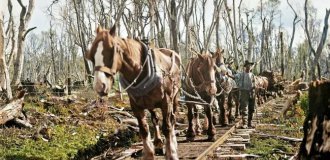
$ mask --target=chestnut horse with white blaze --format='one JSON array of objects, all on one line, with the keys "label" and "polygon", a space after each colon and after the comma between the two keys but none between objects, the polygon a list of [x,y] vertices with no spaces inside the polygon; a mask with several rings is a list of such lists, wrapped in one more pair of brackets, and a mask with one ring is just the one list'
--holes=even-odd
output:
[{"label": "chestnut horse with white blaze", "polygon": [[[214,104],[215,97],[217,90],[215,76],[215,63],[218,53],[213,56],[209,53],[205,53],[201,54],[198,54],[198,56],[191,58],[187,65],[187,76],[185,81],[186,87],[187,92],[191,95],[196,95],[196,90],[202,100],[209,104],[208,105],[204,105],[204,109],[207,117],[208,125],[207,133],[209,142],[215,140],[214,136],[216,132],[215,127],[213,121],[213,115],[211,106]],[[196,134],[198,134],[200,128],[198,112],[195,104],[191,103],[187,103],[188,111],[188,128],[186,137],[188,141],[194,141]],[[195,101],[197,100],[193,97],[186,96],[186,100],[191,101]]]},{"label": "chestnut horse with white blaze", "polygon": [[[163,144],[160,133],[159,124],[159,119],[154,109],[161,108],[163,118],[162,129],[166,139],[166,154],[165,152],[166,159],[178,159],[177,152],[177,143],[175,133],[175,113],[178,107],[178,103],[180,83],[180,68],[181,60],[179,55],[174,51],[167,49],[150,48],[140,41],[133,39],[127,39],[116,36],[116,29],[114,25],[109,31],[100,27],[97,28],[96,35],[89,53],[85,56],[94,63],[94,90],[101,96],[107,95],[112,87],[116,73],[120,72],[120,82],[125,88],[128,94],[132,110],[139,123],[140,134],[143,141],[144,151],[144,155],[143,159],[155,159],[155,153],[154,146],[157,149],[162,149]],[[146,116],[145,110],[149,110],[155,130],[154,142],[152,143]]]}]

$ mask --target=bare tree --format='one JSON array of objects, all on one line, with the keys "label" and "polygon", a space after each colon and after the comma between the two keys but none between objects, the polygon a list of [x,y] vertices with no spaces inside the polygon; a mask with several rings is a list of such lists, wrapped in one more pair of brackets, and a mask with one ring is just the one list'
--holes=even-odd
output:
[{"label": "bare tree", "polygon": [[289,0],[287,0],[287,2],[290,7],[294,13],[293,25],[292,34],[289,47],[288,50],[289,59],[291,59],[293,57],[292,54],[292,47],[295,35],[296,25],[296,24],[300,22],[300,19],[298,19],[298,16],[296,12],[292,6],[289,2]]},{"label": "bare tree", "polygon": [[[86,28],[84,21],[84,11],[83,1],[82,1],[79,3],[75,2],[78,0],[73,0],[73,4],[76,16],[77,33],[79,41],[78,43],[80,47],[83,54],[84,56],[87,52],[87,45],[88,41],[86,41],[86,35],[91,35],[87,33]],[[87,75],[91,75],[91,70],[86,59],[84,59],[84,64]],[[91,78],[90,78],[88,80],[91,84]]]},{"label": "bare tree", "polygon": [[190,22],[190,18],[193,12],[194,6],[195,4],[196,6],[196,0],[184,0],[184,5],[183,3],[184,7],[185,5],[183,18],[185,25],[185,39],[186,43],[185,48],[185,54],[186,52],[184,59],[186,59],[188,58],[188,54],[189,50],[191,47],[191,39]]},{"label": "bare tree", "polygon": [[304,11],[305,9],[305,31],[309,45],[310,49],[314,56],[314,60],[312,61],[310,75],[314,81],[315,80],[316,80],[315,68],[317,67],[318,69],[318,74],[319,80],[321,77],[320,72],[319,59],[321,55],[325,42],[327,37],[328,27],[328,22],[330,11],[329,9],[326,9],[326,12],[324,20],[324,25],[322,34],[321,39],[318,46],[316,52],[315,49],[313,47],[308,29],[308,10],[307,8],[308,0],[305,0]]},{"label": "bare tree", "polygon": [[31,18],[32,12],[34,8],[35,0],[29,0],[29,4],[27,9],[26,6],[24,6],[21,0],[17,0],[20,5],[22,9],[20,15],[20,22],[18,35],[17,50],[17,55],[14,66],[14,72],[13,76],[12,83],[16,85],[20,83],[21,76],[22,74],[24,58],[24,43],[26,35],[32,30],[36,27],[26,30],[27,25],[29,22]]},{"label": "bare tree", "polygon": [[[230,11],[231,11],[227,3],[227,0],[224,0],[226,11],[228,18],[228,20],[231,31],[232,42],[233,48],[234,57],[235,61],[234,61],[236,66],[240,65],[239,64],[238,54],[237,43],[236,27],[235,25],[234,27],[234,25],[231,18]],[[234,5],[233,7],[235,7]]]}]

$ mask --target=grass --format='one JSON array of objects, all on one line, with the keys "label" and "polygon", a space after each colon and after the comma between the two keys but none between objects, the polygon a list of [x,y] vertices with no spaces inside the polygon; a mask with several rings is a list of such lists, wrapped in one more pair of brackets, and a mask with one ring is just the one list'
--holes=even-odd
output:
[{"label": "grass", "polygon": [[260,160],[261,159],[266,159],[268,160],[273,159],[275,160],[280,159],[282,155],[275,154],[279,151],[285,153],[294,153],[294,149],[292,146],[292,145],[285,141],[271,138],[263,138],[256,135],[253,135],[251,139],[251,144],[246,151],[247,153],[251,154],[255,154],[261,156]]}]

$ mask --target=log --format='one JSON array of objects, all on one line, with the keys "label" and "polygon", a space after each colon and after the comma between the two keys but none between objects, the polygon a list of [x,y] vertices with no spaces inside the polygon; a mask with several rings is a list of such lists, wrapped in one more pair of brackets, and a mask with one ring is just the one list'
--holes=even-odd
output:
[{"label": "log", "polygon": [[0,125],[2,125],[9,121],[19,117],[22,113],[23,103],[24,99],[25,91],[21,91],[23,92],[20,92],[17,98],[9,103],[2,107],[0,107]]}]

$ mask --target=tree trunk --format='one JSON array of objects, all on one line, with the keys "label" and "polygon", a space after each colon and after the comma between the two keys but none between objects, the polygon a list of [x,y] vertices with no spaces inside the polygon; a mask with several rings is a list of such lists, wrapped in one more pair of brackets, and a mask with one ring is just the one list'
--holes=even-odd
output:
[{"label": "tree trunk", "polygon": [[174,52],[175,50],[178,54],[179,53],[178,42],[178,36],[177,25],[176,27],[177,23],[177,15],[176,4],[175,0],[171,0],[170,3],[170,10],[171,8],[170,15],[170,25],[173,45]]},{"label": "tree trunk", "polygon": [[228,21],[231,29],[231,33],[232,41],[233,49],[235,61],[234,61],[236,66],[239,66],[238,52],[237,47],[236,29],[236,28],[233,24],[232,19],[231,21],[230,10],[227,4],[227,0],[224,0],[226,11],[228,17]]},{"label": "tree trunk", "polygon": [[310,84],[309,93],[309,100],[308,113],[305,119],[303,127],[304,135],[303,140],[300,146],[300,150],[299,152],[298,159],[317,159],[329,157],[330,149],[330,144],[329,146],[330,139],[329,135],[330,129],[329,130],[330,121],[328,117],[330,110],[328,106],[330,106],[330,102],[328,98],[330,97],[330,81],[315,81]]},{"label": "tree trunk", "polygon": [[310,77],[312,77],[312,80],[316,80],[316,78],[315,69],[318,68],[318,74],[320,79],[321,72],[320,74],[320,69],[319,62],[318,62],[322,52],[327,36],[328,26],[328,22],[330,11],[329,9],[326,10],[326,14],[324,20],[324,26],[320,42],[316,51],[315,50],[312,45],[311,38],[309,33],[308,24],[308,13],[307,6],[308,0],[305,0],[304,11],[305,9],[305,31],[309,45],[310,48],[314,56],[314,60],[312,61],[310,73]]},{"label": "tree trunk", "polygon": [[12,99],[12,95],[10,83],[10,79],[8,69],[6,63],[4,51],[4,39],[3,26],[3,22],[2,18],[3,18],[2,14],[0,12],[0,91],[4,91],[5,89],[6,93],[7,99],[11,100]]},{"label": "tree trunk", "polygon": [[263,73],[261,72],[265,69],[263,68],[264,62],[264,53],[265,55],[264,51],[265,45],[264,43],[265,39],[264,41],[265,37],[265,27],[266,19],[265,17],[262,21],[262,28],[261,43],[260,56],[262,60],[261,59],[260,65],[260,69],[259,73]]},{"label": "tree trunk", "polygon": [[[76,15],[77,25],[78,36],[79,38],[80,44],[82,46],[80,46],[84,57],[87,52],[87,47],[85,39],[85,35],[83,30],[81,24],[83,21],[80,15],[76,1],[77,0],[73,0],[74,7]],[[84,60],[84,64],[87,75],[92,75],[91,74],[91,70],[90,69],[87,61],[85,57]],[[88,77],[88,82],[91,83],[92,83],[92,78],[89,76]]]},{"label": "tree trunk", "polygon": [[281,56],[281,76],[284,77],[284,71],[285,73],[284,64],[284,49],[283,51],[284,46],[282,45],[284,45],[283,40],[283,32],[280,32],[280,42],[281,46],[280,50]]},{"label": "tree trunk", "polygon": [[12,82],[12,84],[17,85],[20,83],[22,73],[23,69],[24,57],[24,45],[25,37],[29,30],[27,31],[26,32],[26,28],[31,18],[31,15],[34,8],[35,0],[29,0],[29,4],[28,9],[22,4],[21,0],[18,0],[19,3],[22,9],[20,15],[20,21],[18,37],[17,47],[17,55],[14,66],[14,72]]},{"label": "tree trunk", "polygon": [[155,18],[155,7],[156,3],[155,0],[148,0],[149,4],[150,8],[149,6],[150,23],[150,38],[149,36],[150,41],[150,45],[154,47],[155,46],[155,42],[154,38],[155,38],[154,34]]}]

